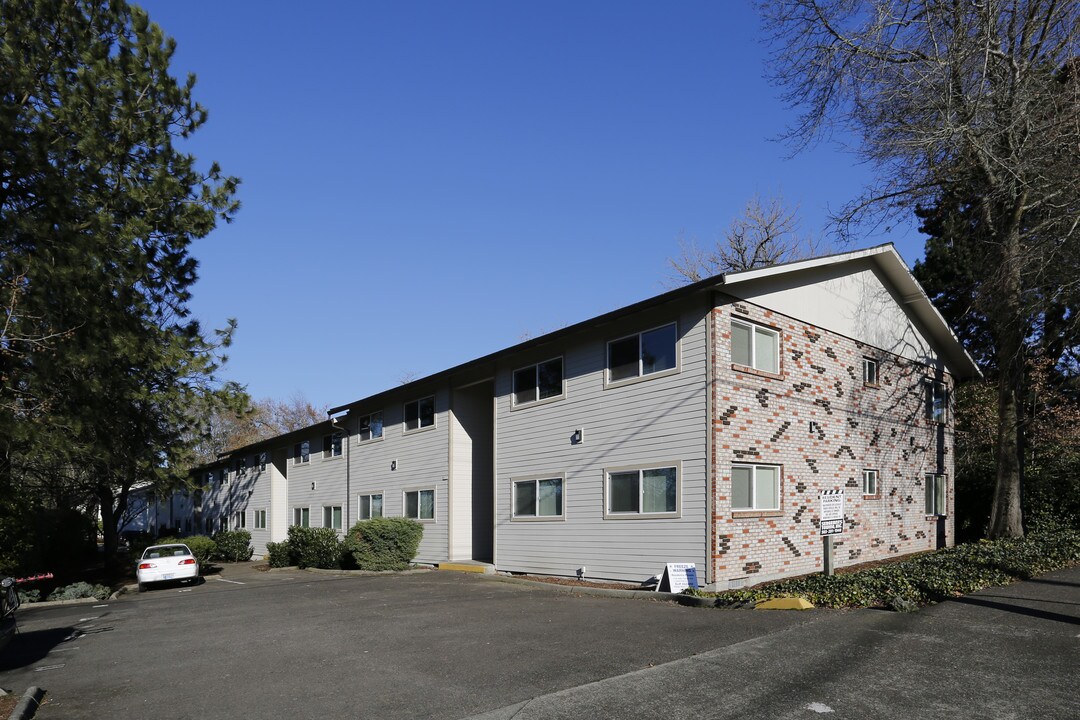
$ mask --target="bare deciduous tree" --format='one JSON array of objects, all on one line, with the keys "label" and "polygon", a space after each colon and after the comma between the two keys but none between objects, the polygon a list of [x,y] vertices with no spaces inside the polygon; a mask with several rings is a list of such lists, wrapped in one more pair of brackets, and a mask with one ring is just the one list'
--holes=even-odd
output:
[{"label": "bare deciduous tree", "polygon": [[692,240],[679,239],[680,255],[668,260],[672,273],[667,284],[671,286],[682,285],[726,272],[739,271],[807,258],[819,254],[821,243],[811,235],[802,233],[797,208],[788,207],[781,196],[763,198],[756,194],[747,203],[742,215],[733,220],[722,238],[710,249],[702,249]]},{"label": "bare deciduous tree", "polygon": [[1080,214],[1080,46],[1080,3],[1055,0],[777,0],[759,4],[775,51],[770,62],[771,78],[785,90],[785,99],[803,114],[787,136],[799,149],[835,131],[855,133],[860,155],[876,169],[874,183],[835,217],[842,235],[949,198],[961,197],[979,245],[980,278],[974,305],[986,316],[997,366],[998,448],[995,495],[990,531],[991,536],[1021,536],[1018,394],[1022,384],[1025,346],[1034,325],[1034,304],[1046,300],[1032,289],[1046,287],[1048,274],[1061,273],[1060,291],[1076,291]]}]

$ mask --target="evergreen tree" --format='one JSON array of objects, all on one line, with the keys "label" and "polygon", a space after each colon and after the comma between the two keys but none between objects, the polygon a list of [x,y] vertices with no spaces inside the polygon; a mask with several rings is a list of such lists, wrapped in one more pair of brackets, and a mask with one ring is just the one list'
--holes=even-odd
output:
[{"label": "evergreen tree", "polygon": [[188,246],[237,212],[236,178],[224,176],[216,165],[200,173],[194,157],[175,146],[205,123],[207,112],[193,98],[194,76],[181,83],[168,73],[175,44],[142,10],[121,0],[9,0],[0,5],[0,279],[4,288],[4,334],[0,348],[0,497],[24,506],[29,498],[99,505],[108,556],[116,549],[115,519],[123,512],[131,484],[147,480],[167,486],[183,477],[207,406],[244,400],[241,389],[216,378],[235,325],[208,335],[186,309],[197,268]]}]

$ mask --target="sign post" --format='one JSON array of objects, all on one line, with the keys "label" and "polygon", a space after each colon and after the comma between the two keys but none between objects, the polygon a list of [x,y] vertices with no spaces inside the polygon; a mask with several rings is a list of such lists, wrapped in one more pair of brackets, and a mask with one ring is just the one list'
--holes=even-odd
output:
[{"label": "sign post", "polygon": [[842,488],[838,490],[823,490],[820,494],[821,511],[820,516],[820,533],[823,538],[823,548],[824,570],[826,576],[834,575],[833,536],[842,534],[844,529],[844,493]]}]

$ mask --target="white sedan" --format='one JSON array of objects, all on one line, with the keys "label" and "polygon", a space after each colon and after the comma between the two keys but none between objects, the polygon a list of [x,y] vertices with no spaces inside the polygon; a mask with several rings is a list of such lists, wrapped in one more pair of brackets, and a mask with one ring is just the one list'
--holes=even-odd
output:
[{"label": "white sedan", "polygon": [[137,576],[139,592],[144,592],[148,583],[185,580],[190,580],[193,584],[199,581],[199,564],[186,544],[168,544],[147,547],[137,565]]}]

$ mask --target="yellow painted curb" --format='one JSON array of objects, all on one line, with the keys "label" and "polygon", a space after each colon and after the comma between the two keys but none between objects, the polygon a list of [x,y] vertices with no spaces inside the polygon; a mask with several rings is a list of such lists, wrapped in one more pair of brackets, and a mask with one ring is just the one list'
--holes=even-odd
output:
[{"label": "yellow painted curb", "polygon": [[437,567],[440,570],[448,570],[464,572],[478,573],[482,574],[489,571],[487,567],[479,565],[452,563],[439,563]]},{"label": "yellow painted curb", "polygon": [[813,605],[803,598],[777,598],[756,602],[754,610],[804,610],[813,609]]}]

